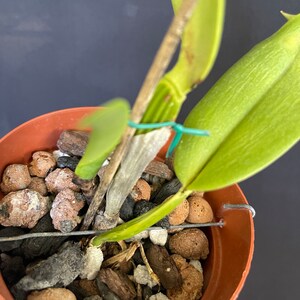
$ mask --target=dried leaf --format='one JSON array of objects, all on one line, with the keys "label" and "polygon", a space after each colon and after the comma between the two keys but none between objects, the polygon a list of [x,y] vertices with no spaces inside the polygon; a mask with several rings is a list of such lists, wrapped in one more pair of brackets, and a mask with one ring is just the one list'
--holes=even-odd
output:
[{"label": "dried leaf", "polygon": [[171,132],[169,128],[165,127],[158,130],[155,130],[142,135],[138,135],[134,137],[128,151],[121,164],[120,168],[115,176],[113,181],[107,193],[106,200],[106,208],[105,213],[109,216],[113,216],[117,215],[124,201],[147,166],[155,157],[164,144],[166,143],[170,136]]}]

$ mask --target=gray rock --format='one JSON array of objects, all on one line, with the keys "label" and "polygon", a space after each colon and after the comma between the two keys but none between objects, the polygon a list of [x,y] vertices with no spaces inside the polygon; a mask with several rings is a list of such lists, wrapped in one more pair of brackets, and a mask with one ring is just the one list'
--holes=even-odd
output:
[{"label": "gray rock", "polygon": [[126,222],[133,218],[133,210],[135,203],[131,196],[128,196],[124,202],[120,210],[120,218]]},{"label": "gray rock", "polygon": [[151,299],[150,298],[153,294],[153,293],[152,289],[148,286],[143,286],[142,289],[143,287],[142,291],[142,295],[143,299],[147,300]]},{"label": "gray rock", "polygon": [[180,182],[177,178],[176,178],[172,180],[163,185],[163,186],[154,196],[152,200],[154,203],[158,204],[162,203],[165,199],[174,194],[176,194],[181,187],[182,186]]},{"label": "gray rock", "polygon": [[136,217],[140,216],[146,213],[155,207],[155,204],[151,202],[145,200],[141,200],[141,201],[136,202],[133,211],[133,216]]},{"label": "gray rock", "polygon": [[83,254],[80,248],[79,244],[74,244],[70,242],[66,242],[60,249],[58,253],[51,256],[47,259],[42,261],[36,266],[33,269],[30,273],[22,278],[15,286],[15,290],[23,290],[25,291],[38,290],[50,287],[64,287],[70,284],[79,274],[83,266]]},{"label": "gray rock", "polygon": [[75,157],[66,156],[62,156],[57,159],[57,166],[60,168],[68,168],[72,170],[73,171],[75,171],[76,168],[78,163],[79,163],[79,158]]},{"label": "gray rock", "polygon": [[[133,215],[135,218],[142,215],[146,213],[156,206],[154,203],[148,201],[143,200],[136,202],[136,203],[133,210]],[[166,216],[155,224],[157,226],[164,228],[169,228],[170,226],[168,219],[168,216]]]},{"label": "gray rock", "polygon": [[[24,234],[24,231],[22,229],[14,227],[6,227],[8,228],[1,229],[0,232],[0,237],[11,237],[20,235]],[[0,242],[0,251],[3,252],[7,252],[17,248],[22,244],[22,241],[20,240],[21,241],[2,242]]]},{"label": "gray rock", "polygon": [[12,257],[3,253],[1,254],[0,255],[0,269],[3,276],[8,286],[11,286],[20,280],[21,277],[25,275],[25,268],[24,263],[22,257],[18,256],[16,256]]},{"label": "gray rock", "polygon": [[[46,256],[54,254],[58,249],[63,242],[68,238],[66,237],[47,237],[43,238],[39,237],[40,238],[31,238],[23,241],[21,248],[23,254],[26,259],[32,259],[36,257]],[[54,226],[53,228],[52,220],[49,214],[46,214],[30,232],[30,233],[45,232],[51,232],[55,231]]]}]

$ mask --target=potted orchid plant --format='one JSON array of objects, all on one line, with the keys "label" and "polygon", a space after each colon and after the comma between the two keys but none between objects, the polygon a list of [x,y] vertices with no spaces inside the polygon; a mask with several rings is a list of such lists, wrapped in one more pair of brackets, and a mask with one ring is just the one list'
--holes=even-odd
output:
[{"label": "potted orchid plant", "polygon": [[[299,140],[300,130],[298,117],[300,113],[300,87],[299,83],[300,65],[300,15],[283,14],[287,21],[285,25],[270,37],[256,46],[225,73],[190,113],[183,125],[177,124],[175,120],[188,93],[207,77],[216,59],[222,35],[225,7],[225,0],[200,1],[191,0],[187,1],[172,0],[175,16],[131,111],[127,100],[119,98],[107,103],[104,109],[97,110],[81,120],[80,127],[92,129],[85,152],[76,168],[75,175],[82,181],[89,181],[94,178],[110,154],[111,158],[81,225],[81,230],[87,230],[93,222],[97,213],[99,228],[107,231],[92,238],[89,242],[88,248],[98,248],[109,242],[118,242],[128,239],[152,226],[171,212],[194,192],[210,192],[228,187],[257,173],[282,155]],[[181,184],[179,191],[145,214],[117,226],[120,210],[127,196],[147,166],[171,138],[165,159],[171,160],[175,174]],[[165,71],[181,38],[181,47],[177,63],[169,72]],[[230,297],[236,296],[242,286],[236,287]],[[205,293],[202,299],[210,298]],[[196,292],[194,298],[200,295]],[[130,172],[123,171],[129,168]]]}]

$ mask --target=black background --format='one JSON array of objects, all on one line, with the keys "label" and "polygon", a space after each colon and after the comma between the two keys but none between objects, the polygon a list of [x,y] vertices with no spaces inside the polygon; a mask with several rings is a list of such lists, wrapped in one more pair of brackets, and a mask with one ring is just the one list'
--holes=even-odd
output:
[{"label": "black background", "polygon": [[[63,0],[59,1],[45,0],[0,0],[0,137],[19,124],[43,113],[69,107],[98,105],[111,98],[121,96],[133,102],[172,16],[170,0]],[[300,203],[298,194],[299,174],[299,146],[297,146],[266,170],[241,184],[250,204],[255,207],[257,214],[255,221],[256,233],[255,252],[251,270],[239,299],[300,299],[299,278],[300,261],[299,257],[300,249],[299,222]],[[279,13],[280,9],[292,13],[300,13],[300,0],[237,0],[228,0],[224,35],[220,53],[213,72],[204,84],[191,94],[180,115],[180,121],[222,73],[255,44],[277,30],[284,23],[284,19]]]}]

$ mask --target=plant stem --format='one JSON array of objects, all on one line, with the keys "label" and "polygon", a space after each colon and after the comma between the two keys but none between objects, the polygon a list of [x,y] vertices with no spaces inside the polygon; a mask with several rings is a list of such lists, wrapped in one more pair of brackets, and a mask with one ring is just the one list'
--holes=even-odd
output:
[{"label": "plant stem", "polygon": [[[173,19],[171,24],[163,40],[151,66],[147,74],[136,100],[131,113],[131,122],[139,123],[150,101],[156,86],[162,76],[165,72],[178,45],[185,26],[190,17],[197,2],[197,0],[184,0],[178,13]],[[100,183],[93,199],[85,216],[81,230],[86,230],[92,222],[96,213],[102,202],[107,189],[115,174],[122,159],[135,132],[135,128],[127,127],[120,144],[119,144],[114,153],[103,177]]]}]

